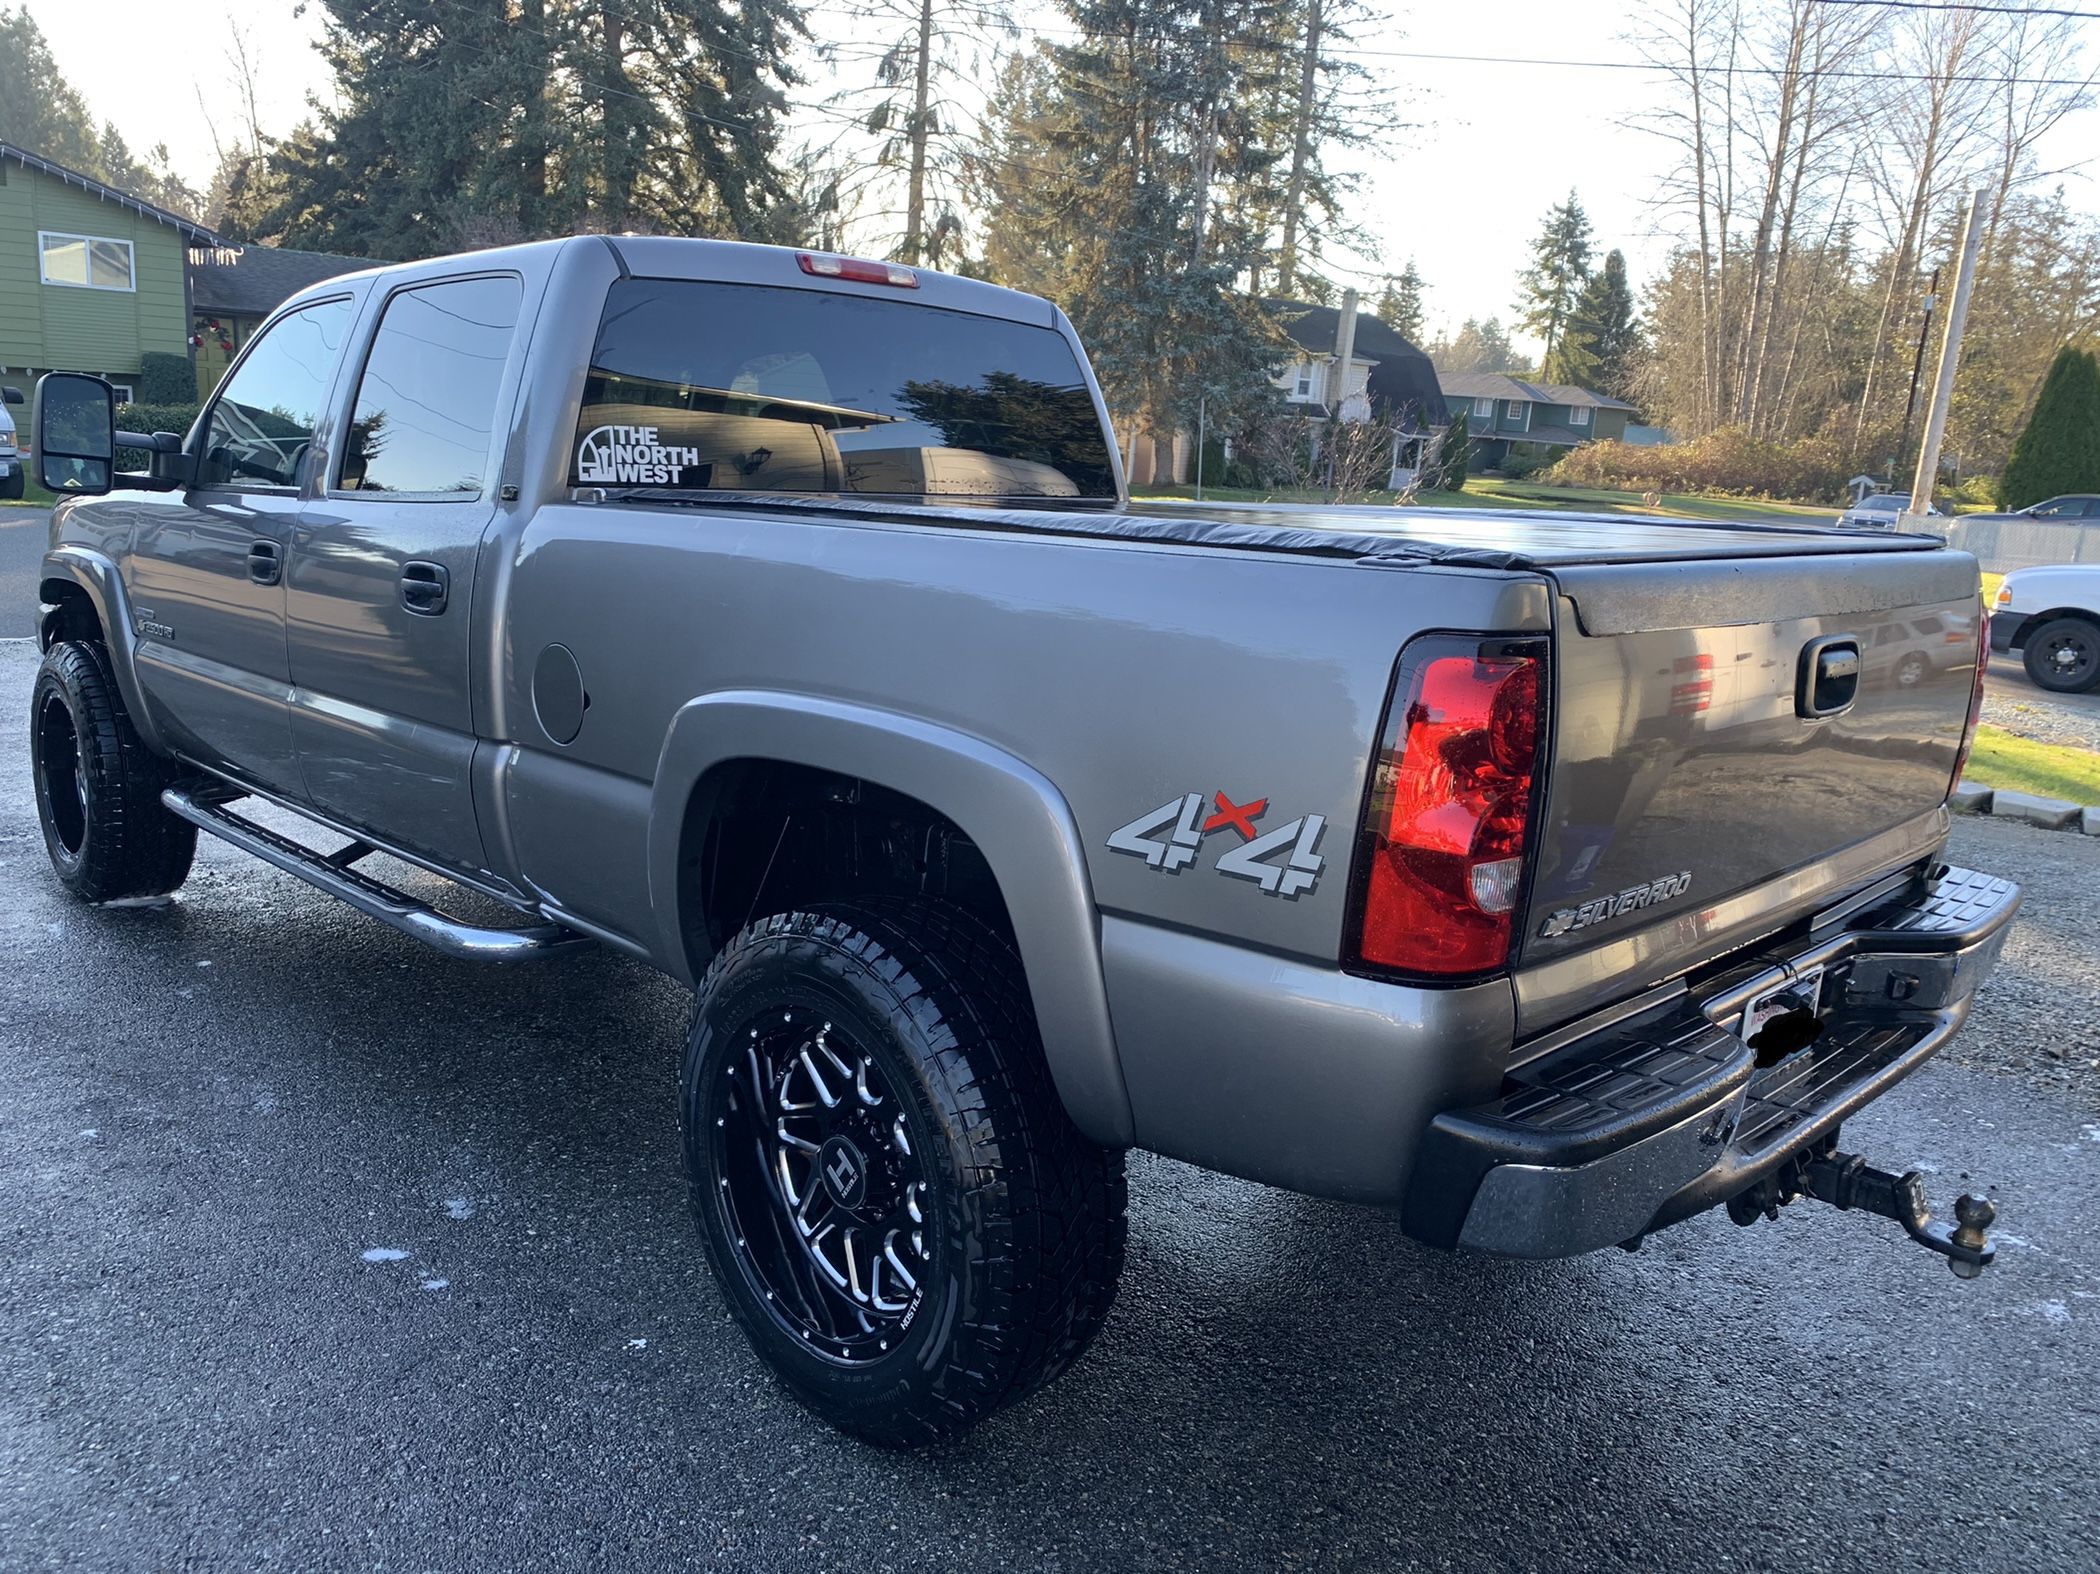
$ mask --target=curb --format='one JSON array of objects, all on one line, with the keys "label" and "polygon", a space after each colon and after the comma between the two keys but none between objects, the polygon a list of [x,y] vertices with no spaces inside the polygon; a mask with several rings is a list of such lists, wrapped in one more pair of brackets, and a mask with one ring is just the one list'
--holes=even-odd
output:
[{"label": "curb", "polygon": [[1950,807],[1959,812],[2016,820],[2046,829],[2073,831],[2100,837],[2100,808],[2006,789],[1995,789],[1964,781],[1957,784],[1949,799]]}]

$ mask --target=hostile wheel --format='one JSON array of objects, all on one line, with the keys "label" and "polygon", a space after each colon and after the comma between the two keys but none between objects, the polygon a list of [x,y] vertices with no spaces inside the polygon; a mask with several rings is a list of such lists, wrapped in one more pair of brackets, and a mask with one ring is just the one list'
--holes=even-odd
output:
[{"label": "hostile wheel", "polygon": [[1904,689],[1914,688],[1926,677],[1930,669],[1929,659],[1921,653],[1913,652],[1906,654],[1894,669],[1893,677],[1896,685]]},{"label": "hostile wheel", "polygon": [[63,884],[90,903],[165,894],[178,888],[187,876],[195,849],[195,828],[164,809],[158,796],[174,775],[170,764],[144,747],[124,708],[101,645],[71,641],[54,644],[44,657],[32,692],[31,755],[37,805],[49,857]]},{"label": "hostile wheel", "polygon": [[2065,617],[2044,624],[2027,637],[2023,652],[2024,669],[2037,686],[2053,692],[2085,692],[2100,684],[2100,627],[2081,618]]},{"label": "hostile wheel", "polygon": [[684,1155],[693,1206],[724,1297],[761,1356],[809,1407],[840,1427],[880,1444],[904,1447],[948,1438],[1063,1372],[1090,1344],[1112,1304],[1125,1246],[1123,1155],[1088,1142],[1072,1124],[1051,1084],[1017,957],[989,927],[946,903],[875,900],[778,915],[752,924],[726,946],[703,979],[683,1073]]}]

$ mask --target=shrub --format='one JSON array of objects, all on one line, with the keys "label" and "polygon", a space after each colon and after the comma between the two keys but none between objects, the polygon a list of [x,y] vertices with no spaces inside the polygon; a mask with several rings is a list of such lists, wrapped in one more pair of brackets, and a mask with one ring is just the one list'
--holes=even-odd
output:
[{"label": "shrub", "polygon": [[197,393],[196,374],[188,355],[165,352],[145,352],[141,358],[141,368],[137,388],[140,403],[147,405],[171,405],[194,401]]},{"label": "shrub", "polygon": [[1524,479],[1544,468],[1546,461],[1538,445],[1512,441],[1498,467],[1503,477],[1511,479]]},{"label": "shrub", "polygon": [[1719,493],[1799,501],[1838,502],[1845,494],[1845,483],[1858,467],[1855,449],[1831,430],[1783,443],[1756,439],[1740,428],[1723,428],[1691,442],[1658,446],[1634,445],[1621,442],[1594,442],[1570,451],[1542,478],[1554,484],[1635,491]]},{"label": "shrub", "polygon": [[[201,408],[197,403],[157,403],[137,402],[117,405],[114,422],[119,430],[150,433],[164,431],[186,434]],[[145,470],[149,457],[145,450],[121,448],[116,453],[116,467],[121,470]]]}]

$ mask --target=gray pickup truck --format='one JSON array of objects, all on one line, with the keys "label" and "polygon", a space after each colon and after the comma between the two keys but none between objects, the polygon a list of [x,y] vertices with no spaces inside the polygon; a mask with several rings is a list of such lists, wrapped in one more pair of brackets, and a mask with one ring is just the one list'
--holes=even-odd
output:
[{"label": "gray pickup truck", "polygon": [[[1101,1328],[1125,1255],[1124,1150],[1136,1146],[1300,1192],[1388,1207],[1420,1242],[1537,1258],[1623,1245],[1718,1204],[1745,1223],[1803,1197],[1884,1214],[1969,1276],[1990,1261],[1987,1199],[1934,1221],[1919,1181],[1837,1151],[1838,1123],[1921,1065],[1960,1027],[2018,904],[2010,882],[1943,864],[1947,807],[1981,699],[1975,562],[1924,538],[1664,520],[1381,509],[1131,507],[1101,399],[1070,323],[1042,299],[889,263],[697,240],[583,237],[349,275],[295,296],[254,337],[188,435],[115,433],[107,384],[53,373],[35,402],[36,473],[67,498],[53,511],[31,732],[38,807],[58,878],[92,903],[174,891],[203,829],[458,958],[522,962],[596,942],[646,960],[697,990],[680,1094],[691,1202],[724,1298],[769,1364],[820,1414],[897,1445],[947,1436],[1059,1374]],[[516,916],[474,923],[374,876],[375,853],[432,870]]]}]

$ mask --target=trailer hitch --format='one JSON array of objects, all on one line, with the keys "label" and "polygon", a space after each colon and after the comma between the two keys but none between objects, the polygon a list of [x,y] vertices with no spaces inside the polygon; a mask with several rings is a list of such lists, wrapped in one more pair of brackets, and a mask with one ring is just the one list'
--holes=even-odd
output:
[{"label": "trailer hitch", "polygon": [[1961,1278],[1974,1279],[1995,1261],[1996,1250],[1986,1233],[1998,1216],[1993,1202],[1964,1192],[1955,1202],[1955,1226],[1934,1220],[1925,1193],[1924,1177],[1916,1169],[1898,1175],[1873,1167],[1861,1156],[1837,1152],[1833,1142],[1823,1153],[1802,1155],[1728,1202],[1729,1215],[1738,1225],[1748,1225],[1760,1217],[1776,1218],[1779,1208],[1798,1198],[1822,1202],[1840,1209],[1868,1212],[1898,1222],[1914,1242],[1946,1258],[1952,1271]]}]

